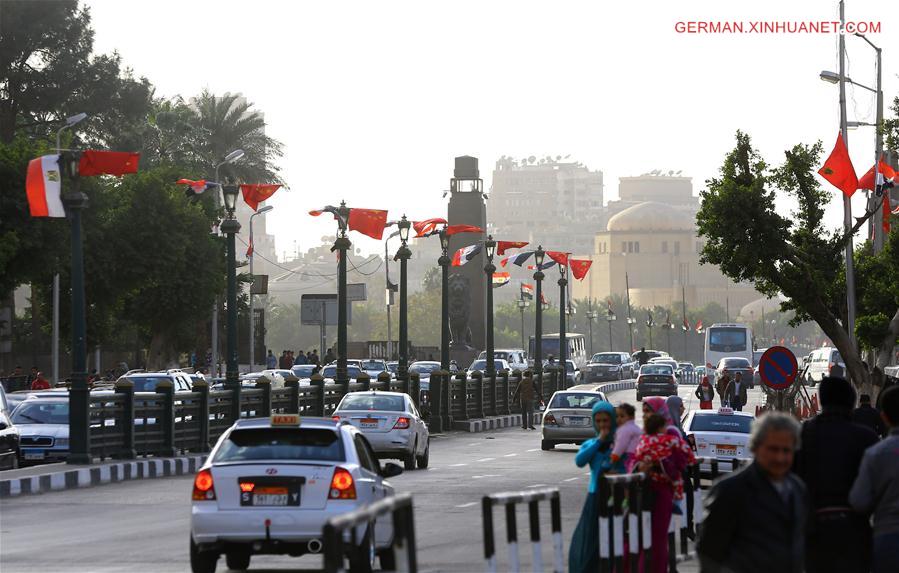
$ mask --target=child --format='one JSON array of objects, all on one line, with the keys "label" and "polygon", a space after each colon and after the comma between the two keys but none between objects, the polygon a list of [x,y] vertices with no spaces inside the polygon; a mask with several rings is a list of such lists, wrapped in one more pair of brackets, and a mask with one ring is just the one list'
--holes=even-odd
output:
[{"label": "child", "polygon": [[615,439],[611,457],[613,463],[617,462],[621,460],[627,472],[631,473],[636,463],[635,452],[643,432],[635,422],[635,407],[627,403],[622,403],[616,410],[618,428],[615,435]]}]

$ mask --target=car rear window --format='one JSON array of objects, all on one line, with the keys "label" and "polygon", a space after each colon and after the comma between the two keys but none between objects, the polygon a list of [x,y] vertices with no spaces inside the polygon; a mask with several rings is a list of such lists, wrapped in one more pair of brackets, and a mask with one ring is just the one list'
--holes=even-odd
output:
[{"label": "car rear window", "polygon": [[394,411],[401,412],[405,410],[405,403],[402,396],[379,395],[363,394],[358,395],[348,394],[340,404],[339,410],[365,410],[388,411]]},{"label": "car rear window", "polygon": [[27,400],[21,403],[14,411],[12,417],[13,424],[68,424],[69,420],[69,404],[66,402],[49,402],[39,398],[32,400]]},{"label": "car rear window", "polygon": [[163,381],[172,381],[171,377],[165,376],[160,376],[156,377],[150,376],[142,376],[138,377],[126,377],[127,380],[133,383],[135,392],[155,392],[157,384]]},{"label": "car rear window", "polygon": [[723,366],[729,368],[750,368],[751,366],[747,359],[737,358],[727,358],[729,359],[724,359]]},{"label": "car rear window", "polygon": [[669,375],[669,376],[673,374],[673,369],[670,365],[664,364],[654,364],[650,365],[644,365],[640,370],[640,375]]},{"label": "car rear window", "polygon": [[245,428],[232,431],[215,456],[213,462],[227,462],[261,460],[306,460],[329,461],[346,461],[341,439],[335,431],[328,429],[306,428]]},{"label": "car rear window", "polygon": [[723,415],[699,415],[694,417],[690,425],[689,431],[696,432],[727,432],[749,434],[751,429],[752,418],[747,416]]},{"label": "car rear window", "polygon": [[550,408],[566,408],[591,409],[599,401],[603,400],[602,396],[595,393],[567,393],[565,394],[556,394],[553,398],[550,404]]}]

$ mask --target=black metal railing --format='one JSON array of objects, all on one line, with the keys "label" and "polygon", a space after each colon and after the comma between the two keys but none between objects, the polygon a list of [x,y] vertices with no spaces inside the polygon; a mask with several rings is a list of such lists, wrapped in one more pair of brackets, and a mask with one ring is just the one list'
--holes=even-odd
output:
[{"label": "black metal railing", "polygon": [[552,572],[561,573],[565,570],[563,544],[561,530],[561,516],[559,490],[555,488],[538,489],[494,494],[482,497],[482,518],[484,534],[484,551],[487,571],[494,573],[499,570],[494,536],[493,507],[498,505],[503,507],[505,516],[509,559],[507,566],[501,569],[515,573],[521,570],[518,546],[518,537],[516,516],[517,504],[528,503],[529,530],[532,554],[532,559],[529,571],[539,572],[543,571],[542,547],[540,529],[540,501],[549,501],[551,518],[551,538],[553,550]]}]

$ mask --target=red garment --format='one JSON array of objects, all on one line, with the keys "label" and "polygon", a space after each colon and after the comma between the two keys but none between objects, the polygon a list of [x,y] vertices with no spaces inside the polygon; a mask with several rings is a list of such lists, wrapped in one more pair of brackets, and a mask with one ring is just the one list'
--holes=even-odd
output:
[{"label": "red garment", "polygon": [[711,400],[707,401],[700,401],[700,409],[704,410],[713,409],[713,404]]},{"label": "red garment", "polygon": [[31,390],[48,390],[51,388],[50,384],[47,380],[40,376],[33,381],[31,386]]},{"label": "red garment", "polygon": [[[695,464],[695,457],[689,445],[678,436],[668,433],[660,433],[652,435],[643,434],[637,447],[634,457],[638,462],[659,462],[677,453],[687,458],[687,466]],[[652,482],[661,485],[667,485],[673,489],[675,499],[684,499],[684,489],[682,475],[667,475],[662,472],[653,471],[649,474]]]}]

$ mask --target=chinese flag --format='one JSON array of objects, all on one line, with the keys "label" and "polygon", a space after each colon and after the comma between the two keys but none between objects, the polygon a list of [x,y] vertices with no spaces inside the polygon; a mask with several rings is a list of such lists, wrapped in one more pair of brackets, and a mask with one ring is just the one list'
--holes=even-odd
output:
[{"label": "chinese flag", "polygon": [[87,150],[82,153],[79,163],[79,176],[86,176],[109,175],[120,176],[131,173],[136,173],[138,169],[139,153]]},{"label": "chinese flag", "polygon": [[497,241],[496,249],[497,255],[500,256],[504,255],[508,249],[514,249],[521,248],[528,245],[528,242],[524,241]]},{"label": "chinese flag", "polygon": [[830,155],[822,167],[818,172],[823,178],[842,191],[847,196],[851,197],[859,186],[859,182],[850,158],[841,133],[839,133],[836,143]]},{"label": "chinese flag", "polygon": [[264,201],[273,195],[282,185],[277,184],[241,184],[240,188],[242,192],[244,200],[249,207],[256,211],[260,202]]},{"label": "chinese flag", "polygon": [[[875,166],[873,166],[858,180],[858,188],[862,189],[875,190]],[[887,164],[880,160],[879,165],[880,172],[883,176],[884,180],[888,180],[892,179],[896,176],[896,172]]]},{"label": "chinese flag", "polygon": [[569,265],[573,275],[576,280],[581,280],[585,278],[592,264],[593,260],[587,260],[569,259]]},{"label": "chinese flag", "polygon": [[471,225],[463,224],[457,225],[450,225],[445,228],[446,234],[450,236],[460,233],[483,233],[484,231],[479,227]]},{"label": "chinese flag", "polygon": [[546,251],[546,255],[551,259],[557,263],[563,265],[568,265],[568,253],[561,252],[555,251]]},{"label": "chinese flag", "polygon": [[367,209],[351,208],[349,211],[348,226],[350,230],[357,231],[372,238],[380,240],[386,225],[388,212],[385,210]]}]

